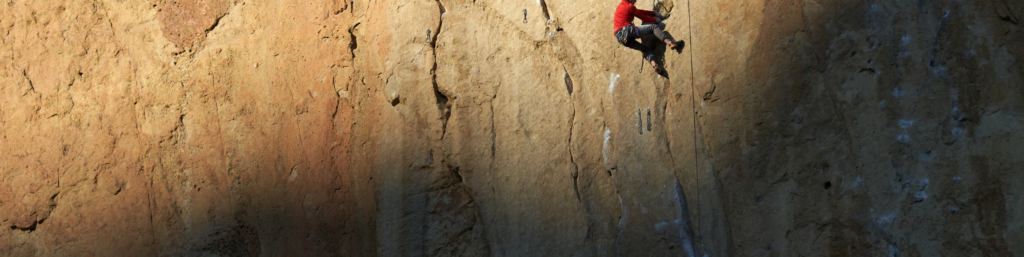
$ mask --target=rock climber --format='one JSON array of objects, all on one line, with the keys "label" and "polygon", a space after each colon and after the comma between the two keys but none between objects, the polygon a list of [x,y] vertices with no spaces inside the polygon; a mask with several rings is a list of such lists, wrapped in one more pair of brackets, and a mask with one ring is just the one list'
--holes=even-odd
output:
[{"label": "rock climber", "polygon": [[[647,36],[653,33],[657,38],[665,43],[668,48],[672,49],[682,45],[677,42],[667,37],[663,30],[665,25],[662,21],[666,18],[657,12],[646,10],[638,10],[634,4],[637,0],[622,0],[617,7],[614,16],[614,23],[615,35],[619,43],[625,46],[639,51],[643,53],[644,59],[648,60],[654,68],[656,73],[660,74],[663,70],[657,64],[654,58],[653,49],[642,44],[636,41],[636,39]],[[643,23],[639,26],[634,26],[633,21],[634,17],[640,19]]]}]

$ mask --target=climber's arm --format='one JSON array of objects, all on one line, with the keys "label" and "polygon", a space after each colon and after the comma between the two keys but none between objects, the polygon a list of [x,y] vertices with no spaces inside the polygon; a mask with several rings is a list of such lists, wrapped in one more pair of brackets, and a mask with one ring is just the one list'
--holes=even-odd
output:
[{"label": "climber's arm", "polygon": [[639,10],[634,7],[633,11],[634,9],[633,15],[637,18],[641,19],[644,23],[654,23],[659,22],[657,18],[658,14],[652,11],[646,10]]}]

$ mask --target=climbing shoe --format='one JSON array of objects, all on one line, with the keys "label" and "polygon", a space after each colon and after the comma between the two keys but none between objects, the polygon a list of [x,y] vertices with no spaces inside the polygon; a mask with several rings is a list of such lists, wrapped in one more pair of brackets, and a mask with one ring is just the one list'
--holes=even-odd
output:
[{"label": "climbing shoe", "polygon": [[682,47],[684,45],[683,41],[674,41],[666,46],[671,49],[676,49],[678,47]]}]

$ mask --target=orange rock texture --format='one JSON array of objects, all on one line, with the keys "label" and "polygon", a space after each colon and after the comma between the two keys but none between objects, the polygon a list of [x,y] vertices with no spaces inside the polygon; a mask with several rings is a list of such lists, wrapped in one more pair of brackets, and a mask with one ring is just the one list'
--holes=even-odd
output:
[{"label": "orange rock texture", "polygon": [[620,46],[613,37],[611,17],[619,0],[320,0],[302,1],[198,0],[137,0],[49,1],[3,0],[0,4],[0,256],[912,256],[1021,256],[1024,250],[1024,136],[1024,3],[1013,1],[922,0],[908,1],[836,0],[640,0],[635,5],[667,14],[666,31],[686,46],[678,51],[650,41],[665,74],[655,74],[637,51]]}]

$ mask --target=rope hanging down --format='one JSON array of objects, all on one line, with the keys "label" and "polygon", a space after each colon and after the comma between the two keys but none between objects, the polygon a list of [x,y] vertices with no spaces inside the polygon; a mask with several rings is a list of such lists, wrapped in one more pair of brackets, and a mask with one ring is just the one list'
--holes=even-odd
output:
[{"label": "rope hanging down", "polygon": [[691,44],[690,48],[691,76],[690,85],[691,83],[691,104],[693,119],[693,126],[694,164],[694,172],[697,182],[696,198],[697,202],[696,228],[697,232],[695,236],[698,238],[697,252],[703,252],[703,242],[700,231],[701,204],[700,203],[700,183],[698,167],[697,163],[698,159],[697,136],[697,113],[695,97],[696,93],[694,80],[695,76],[693,61],[693,43],[692,15],[690,8],[690,1],[687,0],[687,10],[689,43]]},{"label": "rope hanging down", "polygon": [[[696,228],[698,235],[700,232],[700,218],[701,214],[700,195],[700,178],[697,163],[699,159],[697,155],[698,151],[697,142],[697,113],[695,97],[696,93],[694,80],[695,76],[693,61],[693,41],[692,16],[690,9],[690,1],[687,0],[688,35],[691,46],[689,49],[690,53],[691,73],[691,78],[690,82],[691,86],[691,105],[693,117],[693,127],[694,165],[694,172],[697,182],[696,198],[697,202]],[[661,12],[658,10],[659,4],[659,0],[654,0],[652,10]],[[702,240],[699,240],[698,247],[703,246]],[[643,62],[641,62],[641,70],[642,72]],[[698,249],[698,252],[702,252],[702,249]]]}]

